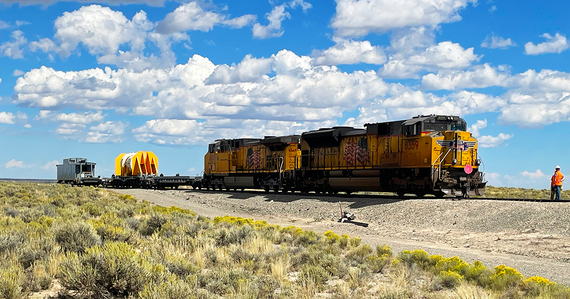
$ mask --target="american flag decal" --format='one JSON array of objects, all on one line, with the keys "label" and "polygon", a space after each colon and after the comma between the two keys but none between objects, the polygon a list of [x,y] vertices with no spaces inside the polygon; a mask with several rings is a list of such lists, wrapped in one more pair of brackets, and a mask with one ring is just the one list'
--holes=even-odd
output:
[{"label": "american flag decal", "polygon": [[261,150],[259,149],[254,150],[253,148],[249,148],[247,151],[246,166],[248,168],[259,168],[261,161]]},{"label": "american flag decal", "polygon": [[458,140],[456,145],[454,140],[436,140],[436,141],[440,146],[455,149],[457,146],[457,149],[465,151],[475,146],[476,145],[476,141],[468,141]]},{"label": "american flag decal", "polygon": [[348,141],[345,146],[344,151],[343,158],[347,163],[349,165],[355,165],[357,161],[363,164],[369,162],[369,157],[367,140],[366,138],[362,138],[357,142]]}]

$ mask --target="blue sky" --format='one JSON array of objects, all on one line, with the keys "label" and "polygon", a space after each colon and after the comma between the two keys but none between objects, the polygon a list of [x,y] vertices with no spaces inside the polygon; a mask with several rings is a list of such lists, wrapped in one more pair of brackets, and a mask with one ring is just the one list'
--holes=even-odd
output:
[{"label": "blue sky", "polygon": [[55,164],[66,157],[85,157],[98,164],[98,175],[111,176],[115,157],[120,153],[144,150],[154,152],[159,158],[159,171],[166,174],[195,175],[201,173],[206,145],[215,139],[290,134],[334,125],[362,126],[366,123],[402,119],[421,114],[451,114],[463,116],[480,142],[480,152],[489,183],[498,186],[547,188],[555,165],[570,169],[567,134],[570,130],[570,53],[567,35],[570,31],[565,14],[570,8],[569,1],[411,0],[318,0],[207,1],[129,0],[72,1],[0,0],[0,177],[21,178],[55,178]]}]

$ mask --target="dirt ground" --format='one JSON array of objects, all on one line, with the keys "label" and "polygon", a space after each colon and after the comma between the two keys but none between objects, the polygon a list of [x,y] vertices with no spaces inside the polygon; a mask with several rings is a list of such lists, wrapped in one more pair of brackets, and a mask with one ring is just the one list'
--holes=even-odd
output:
[{"label": "dirt ground", "polygon": [[[209,218],[227,215],[251,218],[283,226],[291,225],[321,233],[331,230],[338,234],[347,234],[353,237],[360,237],[365,242],[374,246],[388,244],[396,253],[402,250],[424,249],[430,254],[439,254],[447,257],[456,256],[470,262],[478,260],[490,268],[502,264],[518,269],[525,277],[540,276],[570,286],[570,203],[553,203],[470,200],[456,201],[441,199],[404,200],[393,198],[379,198],[371,196],[332,197],[309,194],[296,194],[244,192],[199,191],[190,189],[168,190],[114,189],[119,193],[131,195],[140,200],[145,200],[161,206],[176,206],[189,209]],[[355,214],[355,223],[339,223],[340,207]]]}]

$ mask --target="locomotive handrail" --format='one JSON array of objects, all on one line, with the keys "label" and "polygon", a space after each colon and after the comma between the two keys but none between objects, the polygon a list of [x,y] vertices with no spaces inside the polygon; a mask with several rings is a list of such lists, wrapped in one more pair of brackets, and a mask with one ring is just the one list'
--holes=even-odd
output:
[{"label": "locomotive handrail", "polygon": [[278,157],[281,162],[279,165],[279,183],[281,186],[282,182],[282,169],[284,162],[284,157]]},{"label": "locomotive handrail", "polygon": [[[445,155],[443,157],[439,162],[438,169],[437,167],[438,173],[438,180],[442,179],[441,178],[441,165],[447,156],[451,151],[453,149],[449,148]],[[439,158],[440,158],[443,153],[442,151],[440,154],[436,159],[432,165],[433,167],[437,162]]]}]

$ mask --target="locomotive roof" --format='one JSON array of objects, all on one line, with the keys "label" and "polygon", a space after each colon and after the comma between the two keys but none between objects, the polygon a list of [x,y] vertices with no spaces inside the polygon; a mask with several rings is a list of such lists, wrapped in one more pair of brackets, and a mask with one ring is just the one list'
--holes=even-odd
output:
[{"label": "locomotive roof", "polygon": [[433,114],[429,115],[419,115],[407,120],[405,120],[403,124],[406,125],[413,124],[419,122],[423,122],[429,119],[445,121],[453,121],[462,120],[459,116],[449,115],[438,115]]},{"label": "locomotive roof", "polygon": [[289,135],[287,136],[266,136],[262,141],[261,139],[261,144],[272,144],[283,143],[287,144],[292,143],[299,143],[300,141],[301,136],[299,135]]},{"label": "locomotive roof", "polygon": [[323,128],[318,130],[314,130],[306,132],[302,134],[302,138],[312,147],[328,147],[337,146],[340,142],[340,137],[342,136],[364,134],[367,132],[362,129],[356,129],[352,127],[341,126],[343,127]]}]

